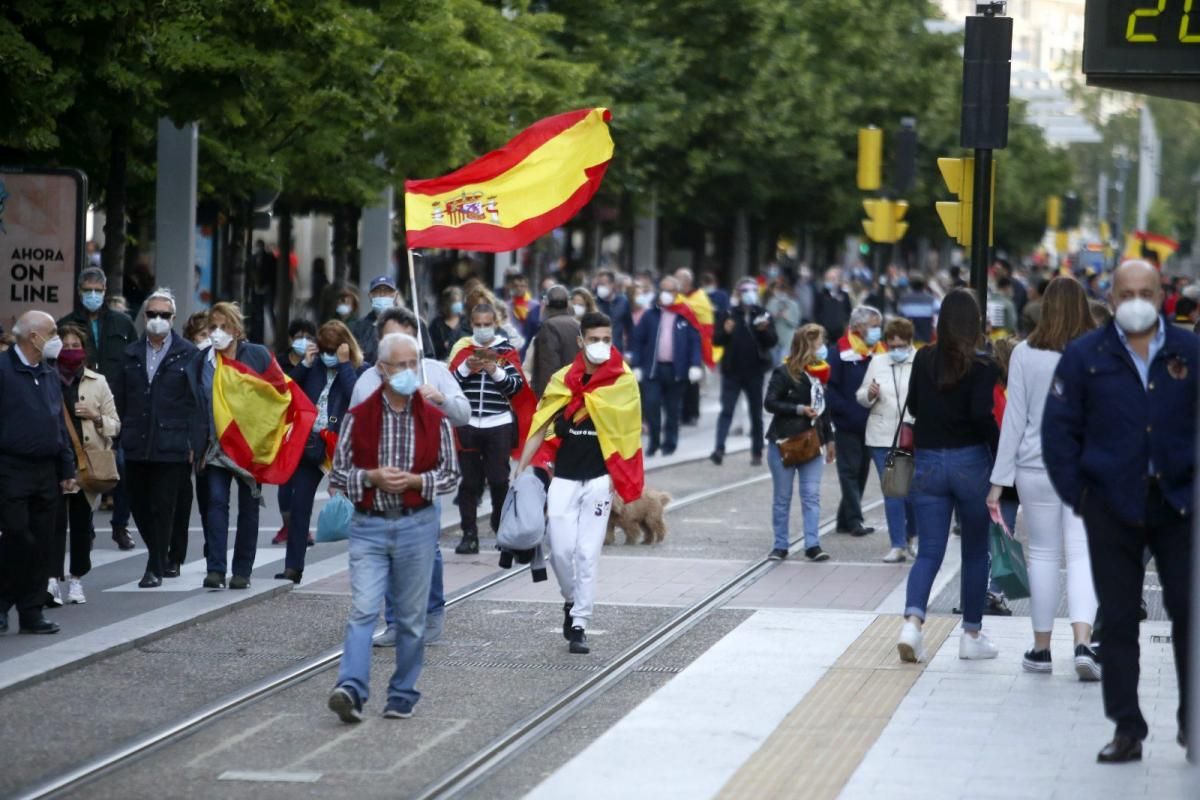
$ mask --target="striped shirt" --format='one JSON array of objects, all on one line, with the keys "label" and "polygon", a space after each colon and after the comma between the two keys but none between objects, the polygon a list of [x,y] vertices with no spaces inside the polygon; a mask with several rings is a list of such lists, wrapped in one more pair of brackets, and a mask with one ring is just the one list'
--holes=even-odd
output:
[{"label": "striped shirt", "polygon": [[[478,428],[496,427],[513,421],[510,400],[524,387],[524,377],[516,367],[501,357],[496,363],[496,369],[490,373],[479,372],[472,374],[465,361],[453,372],[471,406],[471,418],[467,425]],[[515,348],[502,341],[491,345],[500,355]]]},{"label": "striped shirt", "polygon": [[[408,407],[401,411],[394,410],[382,395],[378,401],[384,404],[379,445],[379,467],[394,467],[407,471],[411,471],[414,454],[414,421]],[[344,491],[356,507],[362,500],[365,488],[364,479],[368,471],[354,466],[352,459],[352,430],[355,416],[347,414],[344,419],[335,452],[330,482],[331,488]],[[425,501],[432,501],[435,495],[451,493],[457,488],[460,475],[453,432],[448,420],[444,418],[440,422],[440,441],[437,467],[433,471],[421,473],[422,484],[420,492]],[[387,492],[380,488],[376,488],[372,507],[377,511],[403,508],[403,495]]]}]

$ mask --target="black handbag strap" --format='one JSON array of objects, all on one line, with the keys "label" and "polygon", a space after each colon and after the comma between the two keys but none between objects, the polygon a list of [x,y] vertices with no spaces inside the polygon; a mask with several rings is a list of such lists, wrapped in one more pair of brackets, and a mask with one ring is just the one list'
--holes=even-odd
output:
[{"label": "black handbag strap", "polygon": [[[905,418],[907,407],[908,397],[907,394],[901,407],[899,419],[895,432],[891,449],[894,451],[898,446],[900,434]],[[899,398],[898,385],[895,374],[896,365],[892,365],[892,375],[897,394]]]}]

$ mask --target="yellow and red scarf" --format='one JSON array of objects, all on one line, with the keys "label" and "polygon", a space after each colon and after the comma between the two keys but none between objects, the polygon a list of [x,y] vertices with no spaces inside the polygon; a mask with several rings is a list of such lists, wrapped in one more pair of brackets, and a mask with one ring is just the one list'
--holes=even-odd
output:
[{"label": "yellow and red scarf", "polygon": [[517,321],[524,323],[527,319],[530,312],[529,303],[531,299],[531,294],[527,292],[512,298],[511,303],[513,315]]},{"label": "yellow and red scarf", "polygon": [[674,303],[666,307],[668,311],[678,314],[688,321],[698,332],[701,338],[701,353],[703,363],[712,369],[719,360],[712,343],[715,317],[713,308],[707,294],[698,288],[689,295],[678,294]]},{"label": "yellow and red scarf", "polygon": [[823,360],[806,366],[805,371],[809,376],[817,380],[823,385],[827,384],[830,376],[831,369],[830,364]]},{"label": "yellow and red scarf", "polygon": [[862,358],[867,358],[873,355],[887,352],[886,344],[882,341],[876,343],[872,350],[863,339],[852,332],[847,332],[847,334],[840,339],[838,344],[840,353],[851,350]]}]

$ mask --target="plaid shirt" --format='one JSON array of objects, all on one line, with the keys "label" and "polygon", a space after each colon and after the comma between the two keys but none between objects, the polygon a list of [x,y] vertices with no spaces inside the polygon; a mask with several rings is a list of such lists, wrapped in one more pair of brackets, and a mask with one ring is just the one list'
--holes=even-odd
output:
[{"label": "plaid shirt", "polygon": [[[414,420],[408,408],[397,412],[384,398],[380,398],[384,408],[379,446],[379,466],[411,471],[414,455]],[[347,414],[343,422],[335,452],[330,482],[331,487],[344,492],[356,507],[363,499],[366,470],[355,467],[352,461],[352,441],[353,415]],[[435,470],[421,474],[421,496],[431,502],[435,495],[452,493],[457,486],[460,476],[453,432],[448,420],[444,418],[440,421],[441,431],[438,464]],[[385,491],[377,486],[372,507],[377,511],[403,508],[403,496]]]}]

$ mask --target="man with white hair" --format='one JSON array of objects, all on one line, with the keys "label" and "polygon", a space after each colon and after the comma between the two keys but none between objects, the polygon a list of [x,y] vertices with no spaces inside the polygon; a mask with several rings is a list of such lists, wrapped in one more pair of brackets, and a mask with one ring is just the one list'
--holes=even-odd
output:
[{"label": "man with white hair", "polygon": [[439,527],[433,498],[455,491],[460,474],[450,422],[419,390],[420,347],[414,337],[397,333],[384,336],[379,345],[376,365],[385,381],[367,400],[349,410],[344,419],[334,457],[330,483],[332,491],[343,492],[355,507],[349,538],[352,607],[347,625],[337,685],[327,703],[344,723],[363,720],[363,703],[368,699],[372,635],[384,595],[390,593],[395,601],[396,667],[389,684],[385,718],[409,718],[421,694],[414,688],[422,668],[428,594]]},{"label": "man with white hair", "polygon": [[40,553],[55,534],[56,515],[60,494],[77,492],[74,456],[65,426],[61,382],[49,361],[56,359],[62,347],[53,318],[43,311],[29,311],[22,315],[13,328],[16,344],[0,356],[0,559],[0,633],[7,632],[9,608],[17,605],[20,633],[55,634],[60,627],[44,618],[42,610],[48,577]]},{"label": "man with white hair", "polygon": [[190,341],[171,332],[176,310],[173,292],[161,287],[150,294],[141,308],[146,320],[145,335],[126,348],[123,373],[112,387],[117,410],[122,422],[120,441],[126,457],[126,471],[134,520],[148,550],[147,566],[139,588],[158,588],[163,578],[178,578],[187,547],[186,531],[177,531],[174,526],[175,506],[181,483],[190,480],[189,467],[203,455],[207,422],[199,412],[187,367],[198,351]]}]

